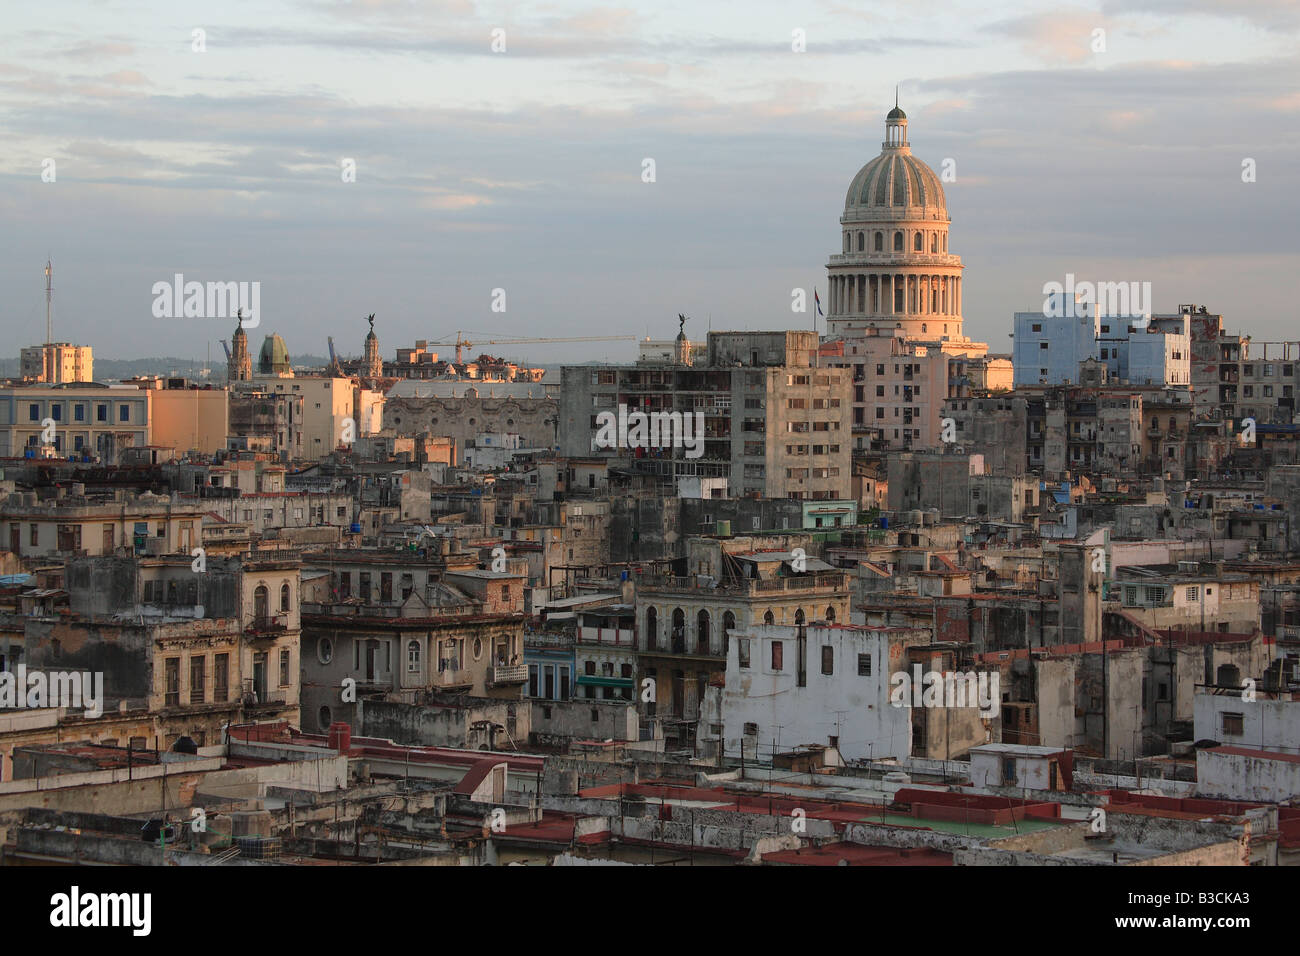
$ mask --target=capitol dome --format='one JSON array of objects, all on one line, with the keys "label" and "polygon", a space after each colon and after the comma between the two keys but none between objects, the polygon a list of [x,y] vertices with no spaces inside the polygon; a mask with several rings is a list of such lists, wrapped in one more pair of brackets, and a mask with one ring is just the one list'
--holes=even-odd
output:
[{"label": "capitol dome", "polygon": [[912,155],[907,139],[907,116],[897,105],[888,114],[886,120],[886,137],[881,154],[867,163],[852,180],[846,197],[844,217],[845,221],[873,221],[903,219],[947,219],[945,195],[939,178],[929,166]]},{"label": "capitol dome", "polygon": [[888,335],[916,341],[940,343],[962,341],[962,262],[948,247],[950,221],[941,179],[928,165],[912,155],[908,137],[908,117],[897,105],[887,114],[881,153],[862,166],[851,182],[840,221],[840,249],[827,264],[829,283],[828,335],[839,337]]},{"label": "capitol dome", "polygon": [[908,153],[888,149],[879,156],[867,163],[856,175],[850,185],[845,204],[845,219],[856,221],[891,220],[897,218],[947,218],[945,196],[939,178],[927,164]]}]

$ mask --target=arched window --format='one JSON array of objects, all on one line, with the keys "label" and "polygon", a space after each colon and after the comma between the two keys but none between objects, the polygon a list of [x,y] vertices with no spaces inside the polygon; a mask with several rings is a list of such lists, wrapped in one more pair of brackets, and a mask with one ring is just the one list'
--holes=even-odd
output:
[{"label": "arched window", "polygon": [[899,252],[903,251],[903,235],[902,231],[896,231],[894,235],[894,251]]},{"label": "arched window", "polygon": [[764,625],[770,625],[774,624],[775,620],[773,612],[769,609],[764,615],[763,620]]},{"label": "arched window", "polygon": [[418,641],[412,640],[407,644],[407,661],[409,673],[418,673],[420,669],[421,649]]},{"label": "arched window", "polygon": [[671,630],[672,651],[678,653],[685,653],[685,621],[683,609],[679,607],[673,610]]},{"label": "arched window", "polygon": [[795,614],[794,622],[796,626],[804,626],[806,619],[803,609],[798,609]]},{"label": "arched window", "polygon": [[280,591],[280,611],[287,612],[291,610],[291,600],[289,584],[287,582],[282,584]]},{"label": "arched window", "polygon": [[879,252],[883,251],[883,233],[879,231],[875,233],[874,247],[874,251]]},{"label": "arched window", "polygon": [[947,251],[947,237],[945,234],[942,238],[942,250],[945,254]]},{"label": "arched window", "polygon": [[919,252],[923,251],[923,237],[921,232],[916,232],[914,239],[914,251]]},{"label": "arched window", "polygon": [[865,234],[860,231],[857,237],[857,251],[864,251],[865,247]]},{"label": "arched window", "polygon": [[921,331],[924,333],[928,332],[927,331],[927,324],[923,322]]},{"label": "arched window", "polygon": [[828,606],[825,613],[825,620],[832,622],[836,620],[836,614],[834,606]]},{"label": "arched window", "polygon": [[711,619],[707,610],[701,610],[697,616],[697,646],[700,653],[707,654],[709,650],[711,637]]},{"label": "arched window", "polygon": [[724,612],[723,621],[723,652],[724,656],[728,652],[729,644],[729,631],[735,628],[736,625],[734,613],[729,610]]},{"label": "arched window", "polygon": [[657,612],[654,607],[649,607],[646,612],[645,619],[645,645],[647,649],[652,650],[658,649]]},{"label": "arched window", "polygon": [[259,620],[265,620],[269,615],[269,593],[266,585],[260,585],[255,589],[254,596],[254,617]]},{"label": "arched window", "polygon": [[844,233],[843,251],[847,253],[851,251],[851,233]]},{"label": "arched window", "polygon": [[938,252],[938,238],[937,234],[931,234],[931,253],[935,253]]}]

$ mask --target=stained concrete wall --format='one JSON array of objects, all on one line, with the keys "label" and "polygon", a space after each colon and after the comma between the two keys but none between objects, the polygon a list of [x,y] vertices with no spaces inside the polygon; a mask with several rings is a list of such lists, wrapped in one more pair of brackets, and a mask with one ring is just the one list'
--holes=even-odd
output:
[{"label": "stained concrete wall", "polygon": [[[358,735],[392,740],[398,744],[480,750],[497,750],[509,748],[511,736],[516,742],[528,739],[531,721],[531,707],[527,701],[497,701],[468,698],[465,703],[455,706],[425,706],[389,701],[363,701],[359,707],[361,719]],[[512,724],[514,729],[508,738],[506,731]]]},{"label": "stained concrete wall", "polygon": [[1069,748],[1076,745],[1076,660],[1072,658],[1040,659],[1034,661],[1037,694],[1039,739],[1036,743],[1041,746]]}]

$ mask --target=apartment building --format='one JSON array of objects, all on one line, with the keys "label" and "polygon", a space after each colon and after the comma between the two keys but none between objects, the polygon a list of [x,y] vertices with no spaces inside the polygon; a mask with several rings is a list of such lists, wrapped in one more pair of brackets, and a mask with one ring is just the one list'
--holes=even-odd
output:
[{"label": "apartment building", "polygon": [[[779,332],[709,332],[705,365],[693,366],[684,346],[673,363],[563,368],[560,414],[560,454],[576,458],[600,458],[661,479],[675,489],[682,478],[723,478],[729,497],[751,494],[806,499],[846,499],[851,497],[851,395],[849,376],[845,370],[817,367],[817,335],[810,331]],[[638,445],[629,428],[627,441],[601,442],[602,423],[612,417],[624,422],[628,413],[681,415],[686,429],[691,428],[692,416],[701,416],[695,448],[669,441]]]},{"label": "apartment building", "polygon": [[268,453],[293,460],[304,457],[303,428],[305,396],[300,393],[286,393],[264,388],[254,387],[230,390],[229,395],[228,428],[228,446],[255,452]]},{"label": "apartment building", "polygon": [[410,608],[337,601],[306,602],[303,611],[303,725],[316,731],[326,731],[335,720],[361,726],[365,700],[413,704],[426,700],[430,694],[451,693],[500,701],[521,701],[529,673],[523,657],[523,614],[485,614],[482,603],[448,594],[441,605],[416,611]]},{"label": "apartment building", "polygon": [[1260,423],[1292,424],[1295,420],[1296,406],[1297,367],[1300,363],[1300,341],[1254,342],[1250,336],[1229,333],[1223,329],[1223,315],[1209,313],[1205,306],[1179,305],[1179,313],[1187,316],[1190,326],[1193,358],[1192,385],[1197,415],[1236,422],[1249,417]]},{"label": "apartment building", "polygon": [[131,386],[113,386],[80,382],[58,385],[24,385],[0,387],[0,457],[41,456],[43,448],[49,447],[55,457],[96,456],[107,464],[116,464],[121,448],[148,446],[152,442],[150,393]]},{"label": "apartment building", "polygon": [[299,721],[298,558],[291,552],[263,552],[251,557],[212,558],[197,571],[189,555],[141,556],[120,555],[70,557],[64,577],[69,605],[59,614],[29,614],[18,621],[6,620],[5,668],[11,670],[21,663],[31,670],[81,671],[102,674],[103,714],[88,723],[75,714],[60,715],[50,728],[51,739],[66,739],[77,731],[97,739],[133,739],[137,748],[159,744],[164,750],[184,735],[203,745],[219,743],[226,724],[261,719]]},{"label": "apartment building", "polygon": [[23,379],[48,384],[59,384],[75,382],[93,383],[93,349],[89,346],[79,346],[64,342],[21,348],[20,353],[20,374]]},{"label": "apartment building", "polygon": [[13,494],[0,505],[0,527],[6,528],[8,550],[22,558],[45,558],[77,554],[106,555],[121,547],[133,548],[137,554],[188,553],[200,543],[200,531],[206,506],[196,500],[145,494],[134,496],[120,491],[110,498],[93,498],[77,493],[74,486],[73,493],[57,498],[38,499],[35,492]]},{"label": "apartment building", "polygon": [[818,562],[810,562],[807,571],[797,572],[792,553],[775,552],[743,562],[746,575],[715,580],[705,588],[698,577],[643,575],[636,577],[635,618],[637,625],[637,686],[648,677],[655,688],[652,700],[641,702],[644,717],[665,720],[664,737],[668,746],[692,746],[704,696],[711,675],[725,669],[730,632],[762,624],[800,625],[816,621],[848,621],[850,608],[849,577]]},{"label": "apartment building", "polygon": [[[260,375],[251,381],[257,392],[302,397],[300,451],[295,450],[290,453],[305,460],[317,460],[331,453],[342,444],[350,443],[361,436],[374,434],[382,430],[384,394],[361,386],[352,378],[328,376],[273,377]],[[287,431],[282,438],[292,449],[295,442]],[[276,410],[276,438],[281,438],[278,426],[279,414]],[[261,413],[263,428],[267,414]]]}]

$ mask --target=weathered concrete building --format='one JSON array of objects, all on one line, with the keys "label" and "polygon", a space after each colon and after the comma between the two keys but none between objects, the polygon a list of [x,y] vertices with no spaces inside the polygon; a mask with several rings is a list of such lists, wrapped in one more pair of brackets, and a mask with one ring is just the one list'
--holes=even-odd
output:
[{"label": "weathered concrete building", "polygon": [[[851,494],[851,424],[849,375],[843,370],[816,368],[817,336],[811,331],[780,332],[709,332],[707,365],[674,364],[564,368],[562,378],[560,447],[563,456],[602,456],[631,469],[657,475],[675,492],[679,478],[726,478],[728,496],[737,497],[756,492],[765,496],[810,499],[848,499]],[[651,448],[649,436],[639,448],[631,428],[610,447],[598,447],[603,411],[617,417],[624,413],[702,415],[704,424],[691,448],[670,438]]]}]

